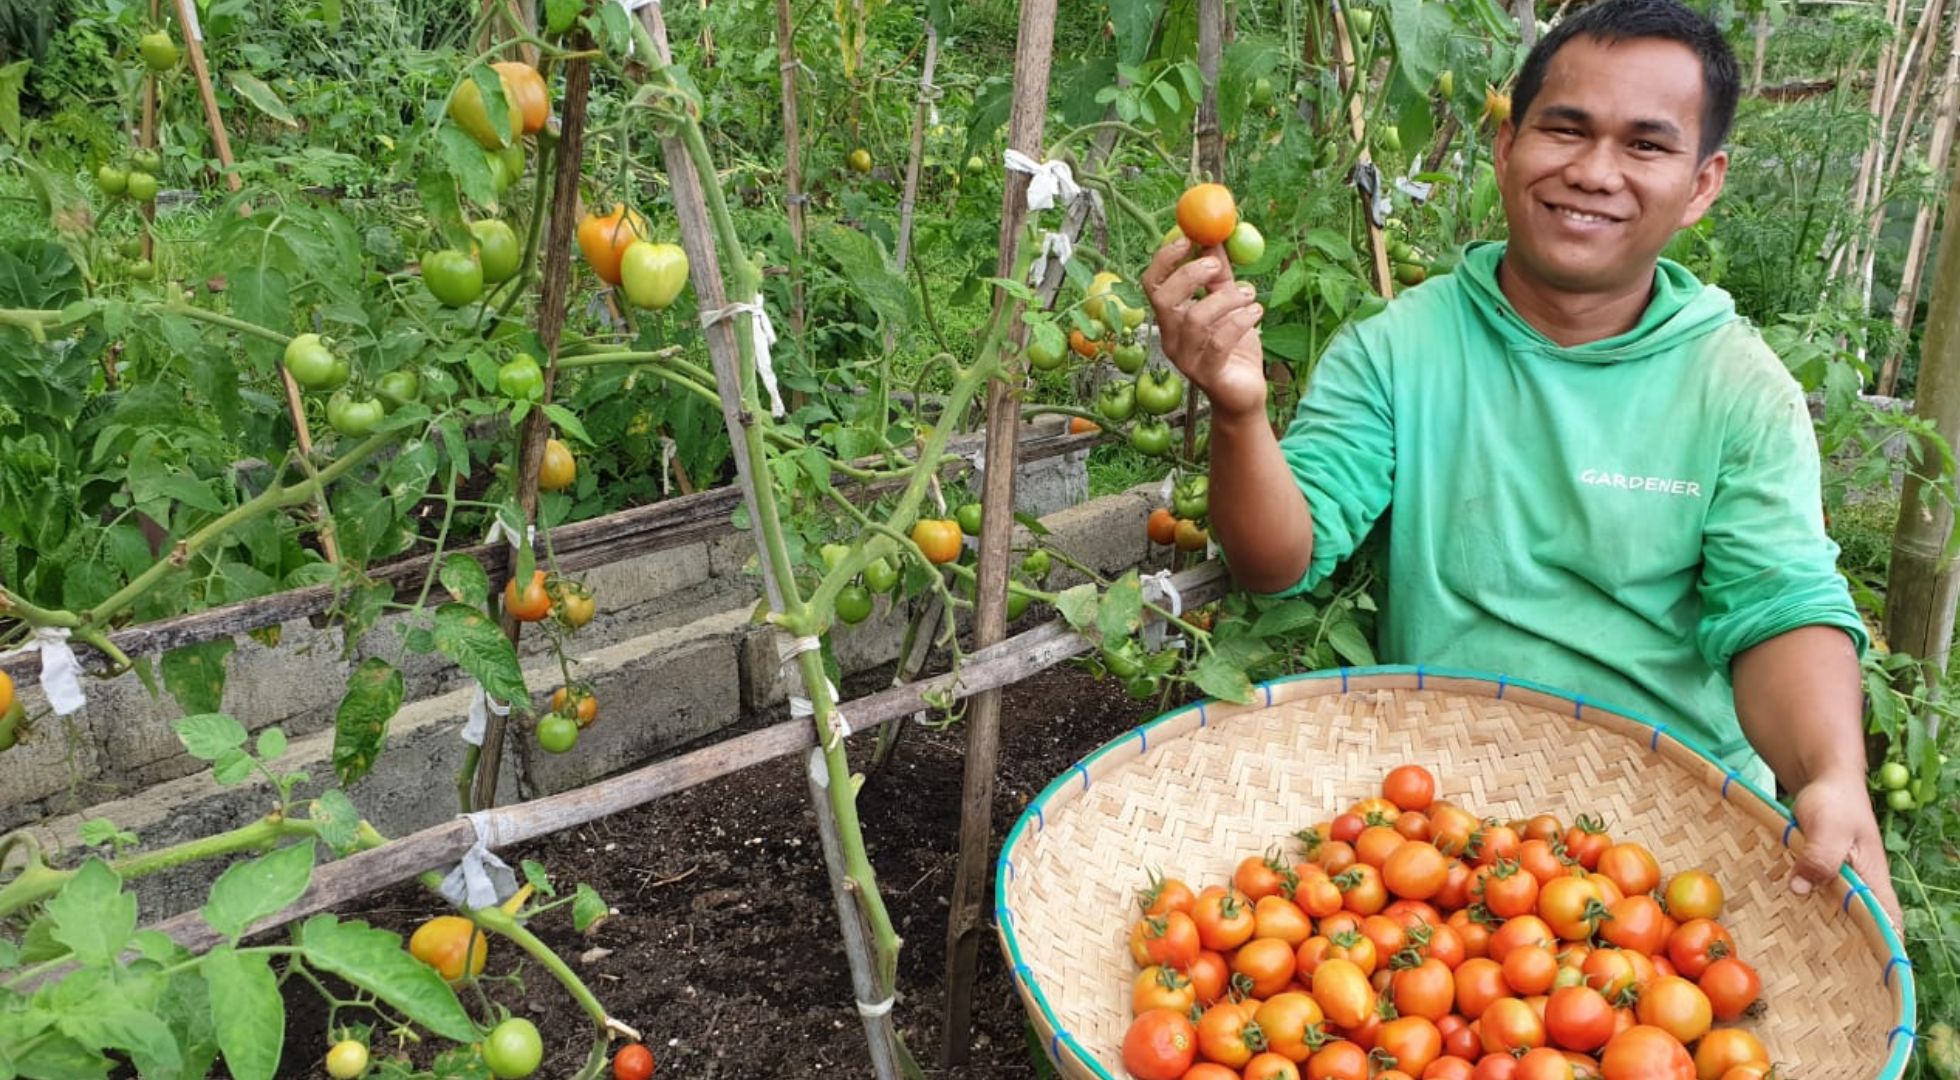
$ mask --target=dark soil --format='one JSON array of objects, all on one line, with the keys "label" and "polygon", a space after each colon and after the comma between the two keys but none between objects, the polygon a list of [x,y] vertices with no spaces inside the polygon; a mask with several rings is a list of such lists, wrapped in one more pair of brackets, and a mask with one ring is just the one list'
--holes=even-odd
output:
[{"label": "dark soil", "polygon": [[[800,756],[793,755],[502,854],[511,865],[536,858],[565,889],[582,880],[600,891],[618,912],[584,937],[572,930],[569,909],[553,911],[530,925],[576,970],[613,1015],[639,1029],[654,1052],[660,1078],[871,1076]],[[896,1015],[905,1044],[933,1077],[967,1080],[1036,1076],[1024,1034],[1024,1015],[990,930],[983,938],[969,1063],[938,1069],[947,922],[957,854],[965,729],[908,730],[891,765],[867,781],[858,801],[864,833],[892,917],[904,941]],[[1066,668],[1053,670],[1005,691],[989,872],[1001,841],[1030,798],[1070,764],[1155,711],[1128,699],[1119,686]],[[582,1066],[590,1046],[588,1021],[555,980],[532,966],[521,984],[490,982],[491,996],[539,1025],[548,1046],[540,1077],[568,1078]],[[289,1030],[283,1077],[320,1076],[326,1009],[308,987],[288,991]],[[360,907],[339,914],[404,932],[443,907],[418,885],[405,885],[376,894]],[[516,966],[515,948],[495,942],[487,975],[506,974]],[[862,768],[875,740],[855,739],[853,764]],[[846,694],[881,685],[875,677]]]}]

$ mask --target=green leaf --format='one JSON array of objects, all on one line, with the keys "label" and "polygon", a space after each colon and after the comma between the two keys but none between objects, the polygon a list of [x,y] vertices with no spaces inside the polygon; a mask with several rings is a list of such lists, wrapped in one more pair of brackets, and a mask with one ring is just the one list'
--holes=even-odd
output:
[{"label": "green leaf", "polygon": [[1057,595],[1056,609],[1074,630],[1083,631],[1095,624],[1100,601],[1098,590],[1093,583],[1083,583],[1064,590]]},{"label": "green leaf", "polygon": [[1389,0],[1389,24],[1394,40],[1397,69],[1406,85],[1425,96],[1447,63],[1449,38],[1455,24],[1446,5],[1424,3],[1420,0]]},{"label": "green leaf", "polygon": [[274,851],[264,856],[228,867],[212,886],[208,902],[199,910],[206,922],[236,943],[254,921],[281,910],[300,897],[308,885],[315,860],[315,842],[310,838]]},{"label": "green leaf", "polygon": [[[0,1013],[0,1065],[8,1066],[23,1077],[81,1080],[108,1076],[114,1062],[61,1034],[47,1031],[30,1043],[24,1038],[17,1040],[10,1038],[9,1023],[14,1018]],[[15,1051],[15,1046],[26,1046],[25,1052]]]},{"label": "green leaf", "polygon": [[218,761],[225,751],[234,751],[245,744],[245,725],[223,713],[201,713],[171,722],[171,729],[176,732],[176,741],[184,744],[184,750],[199,761]]},{"label": "green leaf", "polygon": [[546,868],[536,860],[526,859],[520,863],[520,869],[526,880],[539,894],[547,897],[556,896],[556,891],[551,883]]},{"label": "green leaf", "polygon": [[165,686],[187,714],[216,713],[221,709],[226,677],[225,660],[235,648],[235,642],[226,636],[201,644],[181,647],[167,652],[161,661]]},{"label": "green leaf", "polygon": [[21,136],[21,120],[19,97],[32,61],[26,58],[0,68],[0,132],[10,141],[18,144]]},{"label": "green leaf", "polygon": [[[86,1008],[64,1012],[57,1023],[60,1030],[88,1049],[126,1051],[143,1078],[180,1075],[184,1062],[176,1039],[167,1023],[155,1013],[156,1002],[134,996],[141,985],[108,983],[91,994]],[[144,980],[155,986],[157,979]]]},{"label": "green leaf", "polygon": [[384,747],[389,722],[400,707],[404,691],[403,675],[383,658],[369,657],[350,675],[346,691],[336,711],[332,760],[336,775],[343,786],[353,784],[367,773]]},{"label": "green leaf", "polygon": [[573,905],[573,916],[575,929],[583,933],[600,919],[606,917],[610,912],[609,906],[600,894],[582,881],[577,887]]},{"label": "green leaf", "polygon": [[288,743],[286,735],[280,728],[271,727],[261,731],[257,737],[256,754],[261,760],[269,762],[283,756],[287,749]]},{"label": "green leaf", "polygon": [[558,404],[547,404],[543,407],[545,413],[559,430],[571,436],[581,443],[591,447],[594,443],[578,416],[570,410]]},{"label": "green leaf", "polygon": [[233,89],[255,107],[272,119],[290,128],[299,128],[298,121],[271,87],[256,77],[240,72],[232,72],[227,77]]},{"label": "green leaf", "polygon": [[211,1021],[229,1074],[239,1080],[271,1080],[277,1070],[284,1038],[285,1010],[277,979],[264,952],[235,950],[231,945],[220,945],[209,953],[201,964],[208,988]]},{"label": "green leaf", "polygon": [[1252,627],[1253,635],[1265,638],[1280,637],[1316,623],[1320,620],[1320,609],[1312,602],[1303,598],[1294,597],[1285,600],[1261,614]]},{"label": "green leaf", "polygon": [[1136,571],[1132,569],[1110,585],[1104,596],[1097,615],[1098,630],[1105,642],[1117,641],[1132,635],[1141,625],[1142,602],[1140,585]]},{"label": "green leaf", "polygon": [[870,304],[885,326],[904,327],[916,324],[920,317],[916,298],[903,277],[896,273],[878,242],[864,232],[833,224],[819,227],[812,236],[818,247],[837,263],[858,296]]},{"label": "green leaf", "polygon": [[1351,621],[1343,619],[1333,623],[1328,630],[1327,640],[1338,655],[1354,666],[1373,666],[1376,662],[1372,648],[1358,627]]},{"label": "green leaf", "polygon": [[121,878],[101,858],[90,858],[47,904],[48,913],[53,921],[52,938],[73,952],[77,960],[84,964],[110,965],[126,945],[135,929],[137,918],[137,900],[133,895],[123,892]]},{"label": "green leaf", "polygon": [[336,787],[322,792],[310,809],[310,819],[318,825],[318,838],[337,855],[344,856],[356,849],[360,819],[358,811],[345,792]]},{"label": "green leaf", "polygon": [[94,846],[111,844],[134,845],[138,839],[134,833],[122,830],[107,818],[96,818],[81,824],[79,831],[80,837],[85,845]]},{"label": "green leaf", "polygon": [[453,124],[444,122],[437,131],[444,167],[460,186],[463,194],[471,201],[480,205],[495,205],[496,196],[488,161],[483,150],[472,137]]},{"label": "green leaf", "polygon": [[515,650],[498,625],[480,609],[450,602],[441,606],[436,613],[435,634],[437,649],[483,685],[489,695],[503,702],[522,702],[529,698]]},{"label": "green leaf", "polygon": [[300,929],[298,940],[306,961],[374,994],[433,1033],[458,1042],[474,1042],[481,1036],[451,989],[434,969],[413,958],[405,949],[401,937],[359,921],[344,922],[327,913],[311,917]]},{"label": "green leaf", "polygon": [[1206,656],[1191,672],[1191,679],[1203,692],[1219,700],[1245,704],[1252,700],[1252,686],[1244,671],[1215,653]]},{"label": "green leaf", "polygon": [[458,602],[475,607],[482,607],[487,603],[490,593],[490,584],[486,573],[479,562],[468,554],[452,553],[445,560],[439,574],[439,582]]},{"label": "green leaf", "polygon": [[214,764],[214,780],[222,786],[228,786],[243,782],[253,774],[253,758],[242,749],[234,749],[223,752]]}]

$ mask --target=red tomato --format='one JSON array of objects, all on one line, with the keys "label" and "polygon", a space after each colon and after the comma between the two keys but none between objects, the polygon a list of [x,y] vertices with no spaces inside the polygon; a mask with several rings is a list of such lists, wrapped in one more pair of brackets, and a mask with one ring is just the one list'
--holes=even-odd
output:
[{"label": "red tomato", "polygon": [[1379,870],[1374,866],[1363,863],[1357,863],[1333,878],[1343,894],[1343,903],[1346,910],[1362,916],[1379,913],[1388,903],[1387,891]]},{"label": "red tomato", "polygon": [[1482,901],[1491,914],[1500,919],[1508,919],[1529,914],[1536,910],[1540,888],[1538,880],[1514,863],[1500,863],[1482,882]]},{"label": "red tomato", "polygon": [[1438,1030],[1444,1041],[1444,1053],[1448,1056],[1462,1059],[1467,1063],[1472,1062],[1482,1053],[1479,1033],[1472,1030],[1470,1023],[1461,1015],[1452,1013],[1437,1022]]},{"label": "red tomato", "polygon": [[1604,1080],[1695,1080],[1694,1064],[1685,1047],[1665,1031],[1645,1025],[1638,1025],[1612,1037],[1600,1059]]},{"label": "red tomato", "polygon": [[1575,863],[1568,862],[1548,840],[1534,837],[1524,840],[1520,846],[1519,859],[1523,868],[1539,881],[1541,885],[1555,877],[1570,875],[1576,867]]},{"label": "red tomato", "polygon": [[1685,921],[1669,939],[1667,945],[1667,957],[1679,974],[1690,979],[1698,979],[1714,960],[1735,954],[1735,943],[1727,930],[1711,919],[1698,918]]},{"label": "red tomato", "polygon": [[1593,870],[1598,864],[1601,854],[1612,842],[1606,833],[1604,823],[1596,817],[1581,814],[1577,822],[1565,833],[1564,842],[1568,857],[1587,870]]},{"label": "red tomato", "polygon": [[1485,828],[1480,835],[1473,836],[1471,853],[1475,861],[1487,865],[1495,865],[1501,862],[1517,860],[1521,846],[1521,840],[1516,830],[1506,825],[1493,825]]},{"label": "red tomato", "polygon": [[1419,1080],[1473,1080],[1474,1067],[1469,1060],[1460,1056],[1446,1056],[1434,1060],[1420,1075]]},{"label": "red tomato", "polygon": [[1386,888],[1396,896],[1418,900],[1429,900],[1441,891],[1448,877],[1451,861],[1431,844],[1419,841],[1406,841],[1391,851],[1382,865],[1382,874]]},{"label": "red tomato", "polygon": [[1566,986],[1554,990],[1548,1000],[1545,1018],[1548,1041],[1553,1045],[1571,1050],[1590,1051],[1603,1046],[1613,1034],[1615,1020],[1613,1008],[1602,994],[1586,986]]},{"label": "red tomato", "polygon": [[1698,980],[1698,985],[1709,999],[1715,1020],[1736,1020],[1760,997],[1762,985],[1760,977],[1752,966],[1734,957],[1723,957],[1710,963]]},{"label": "red tomato", "polygon": [[1454,971],[1453,978],[1457,1010],[1468,1020],[1478,1020],[1492,1003],[1511,995],[1511,991],[1505,981],[1501,965],[1487,958],[1473,958],[1467,960]]},{"label": "red tomato", "polygon": [[1256,924],[1252,903],[1243,893],[1214,886],[1201,890],[1196,899],[1192,916],[1203,948],[1222,952],[1237,948],[1252,937]]},{"label": "red tomato", "polygon": [[1518,998],[1506,997],[1492,1003],[1479,1019],[1484,1049],[1491,1053],[1509,1053],[1515,1050],[1526,1050],[1543,1045],[1547,1037],[1544,1022],[1530,1004]]},{"label": "red tomato", "polygon": [[1324,1045],[1312,1055],[1307,1064],[1306,1080],[1369,1080],[1369,1063],[1367,1051],[1353,1041],[1337,1040]]},{"label": "red tomato", "polygon": [[1450,1013],[1455,1000],[1456,988],[1453,973],[1440,961],[1430,957],[1415,966],[1393,972],[1391,986],[1392,998],[1397,1012],[1404,1017],[1415,1016],[1438,1022]]},{"label": "red tomato", "polygon": [[1501,963],[1512,948],[1531,944],[1552,945],[1557,939],[1549,925],[1541,918],[1528,914],[1509,919],[1492,935],[1488,949],[1488,957]]},{"label": "red tomato", "polygon": [[1412,1074],[1421,1072],[1442,1054],[1442,1037],[1437,1027],[1430,1019],[1420,1016],[1402,1016],[1383,1023],[1375,1042],[1376,1048],[1394,1058],[1396,1068]]},{"label": "red tomato", "polygon": [[1330,826],[1328,839],[1351,844],[1366,827],[1366,823],[1359,814],[1345,813],[1335,817]]},{"label": "red tomato", "polygon": [[1162,915],[1145,919],[1143,936],[1146,955],[1152,963],[1159,964],[1181,971],[1189,967],[1200,951],[1199,930],[1191,916],[1179,911],[1172,911]]},{"label": "red tomato", "polygon": [[1234,887],[1252,901],[1280,893],[1288,886],[1287,877],[1291,870],[1286,863],[1274,856],[1256,856],[1248,856],[1238,864],[1233,880]]},{"label": "red tomato", "polygon": [[1203,950],[1184,972],[1191,979],[1199,1005],[1209,1006],[1224,996],[1229,982],[1229,966],[1220,953]]},{"label": "red tomato", "polygon": [[1147,1011],[1136,1018],[1125,1034],[1122,1051],[1124,1067],[1138,1080],[1179,1080],[1195,1061],[1199,1045],[1197,1034],[1190,1021],[1181,1014],[1167,1009]]},{"label": "red tomato", "polygon": [[1421,811],[1409,810],[1398,816],[1393,826],[1398,833],[1411,840],[1424,841],[1428,840],[1430,835],[1430,823],[1427,815]]},{"label": "red tomato", "polygon": [[[1427,769],[1413,764],[1399,766],[1388,773],[1383,785],[1383,795],[1401,809],[1405,811],[1418,811],[1427,809],[1433,801],[1436,788],[1435,778]],[[1409,1069],[1414,1072],[1421,1070]]]},{"label": "red tomato", "polygon": [[1625,897],[1608,907],[1608,918],[1599,923],[1599,933],[1607,942],[1622,948],[1632,949],[1651,954],[1663,948],[1666,942],[1665,913],[1658,902],[1650,895],[1644,893]]}]

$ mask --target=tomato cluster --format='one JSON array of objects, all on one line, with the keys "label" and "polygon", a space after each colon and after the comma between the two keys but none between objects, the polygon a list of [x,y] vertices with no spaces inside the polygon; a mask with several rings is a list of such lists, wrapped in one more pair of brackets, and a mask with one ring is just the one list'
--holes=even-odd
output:
[{"label": "tomato cluster", "polygon": [[1715,1026],[1760,1008],[1761,980],[1719,921],[1724,892],[1712,874],[1689,868],[1664,879],[1658,859],[1640,843],[1612,841],[1599,820],[1584,816],[1569,827],[1547,813],[1514,822],[1482,817],[1436,796],[1436,778],[1421,766],[1403,765],[1386,775],[1382,794],[1297,834],[1305,850],[1291,859],[1275,851],[1242,859],[1229,882],[1194,891],[1181,880],[1153,875],[1128,942],[1139,971],[1132,986],[1133,1021],[1122,1044],[1125,1069],[1137,1080],[1762,1080],[1771,1070],[1767,1050],[1748,1029]]}]

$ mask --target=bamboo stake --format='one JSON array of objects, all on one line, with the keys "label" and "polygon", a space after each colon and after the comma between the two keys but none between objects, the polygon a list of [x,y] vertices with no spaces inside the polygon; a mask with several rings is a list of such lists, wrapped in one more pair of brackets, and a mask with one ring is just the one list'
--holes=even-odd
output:
[{"label": "bamboo stake", "polygon": [[[145,74],[141,123],[138,142],[139,148],[146,151],[155,149],[157,144],[156,124],[157,98],[157,76],[154,72]],[[154,259],[154,246],[153,229],[155,217],[155,205],[153,201],[143,204],[141,211],[145,229],[141,241],[142,258]],[[150,24],[155,25],[160,19],[160,0],[150,0]],[[115,380],[112,367],[110,383],[113,388]]]},{"label": "bamboo stake", "polygon": [[908,265],[917,192],[922,164],[925,131],[930,111],[938,93],[934,78],[939,45],[937,26],[927,19],[925,52],[920,80],[918,100],[914,116],[906,175],[900,207],[900,222],[896,245],[896,266],[902,276]]},{"label": "bamboo stake", "polygon": [[[869,1008],[895,995],[896,955],[887,971],[872,937],[880,928],[889,935],[889,921],[875,892],[875,878],[863,855],[859,828],[846,790],[852,781],[841,747],[811,757],[809,778],[813,809],[818,818],[824,856],[873,1069],[880,1080],[893,1080],[901,1074],[901,1048],[890,1011]],[[766,597],[773,611],[782,612],[795,582],[784,583],[778,576],[788,566],[773,501],[765,499],[761,485],[772,483],[750,409],[745,354],[754,347],[750,322],[741,318],[717,320],[705,330],[745,506],[762,538],[760,565]],[[694,159],[684,138],[690,131],[699,146],[699,132],[691,128],[662,138],[661,144],[699,307],[704,311],[722,310],[728,304],[715,226],[710,219],[704,182],[711,163]],[[800,680],[820,726],[833,716],[831,697],[814,653],[800,654],[791,683]],[[651,4],[637,13],[655,62],[671,66],[672,56],[660,6]],[[753,288],[759,283],[739,247],[731,253],[739,287]],[[847,839],[857,850],[843,851]]]},{"label": "bamboo stake", "polygon": [[[541,403],[551,401],[558,369],[558,355],[570,291],[573,232],[578,216],[579,185],[590,83],[590,60],[576,57],[566,62],[558,139],[552,158],[555,164],[543,257],[536,333],[545,356],[543,393],[539,407],[533,408],[525,418],[520,437],[518,461],[518,501],[526,527],[535,520],[538,503],[538,477],[551,429]],[[509,718],[492,713],[485,731],[471,799],[475,809],[495,806],[503,745]],[[508,611],[500,613],[500,629],[515,648],[520,638],[522,626]],[[575,33],[570,44],[575,51],[588,43],[583,31]]]},{"label": "bamboo stake", "polygon": [[[1198,61],[1203,91],[1195,116],[1194,139],[1198,148],[1199,167],[1202,178],[1217,183],[1225,183],[1224,140],[1219,118],[1218,85],[1226,28],[1224,0],[1198,0]],[[1198,416],[1203,409],[1204,393],[1194,382],[1187,391],[1191,407],[1186,413],[1182,433],[1182,457],[1187,461],[1196,459]],[[1183,552],[1173,556],[1182,561]]]},{"label": "bamboo stake", "polygon": [[[1890,95],[1887,90],[1897,58],[1898,43],[1903,34],[1904,3],[1900,0],[1888,0],[1886,19],[1894,32],[1881,47],[1873,78],[1870,108],[1874,124],[1874,133],[1861,155],[1859,171],[1854,186],[1849,222],[1861,222],[1875,196],[1876,178],[1891,113]],[[1862,234],[1854,229],[1848,242],[1835,254],[1827,275],[1835,277],[1843,266],[1857,266],[1861,258]]]},{"label": "bamboo stake", "polygon": [[[1367,223],[1379,294],[1386,299],[1394,297],[1394,282],[1383,229],[1374,222],[1371,208],[1364,206],[1364,218]],[[1357,76],[1356,67],[1357,61],[1342,5],[1337,3],[1332,6],[1334,30],[1339,59],[1338,68],[1341,89],[1346,93]],[[1358,91],[1348,94],[1350,131],[1353,139],[1361,146],[1357,160],[1359,166],[1371,165],[1371,156],[1364,141],[1366,136],[1364,94]],[[1365,200],[1365,192],[1357,195]]]},{"label": "bamboo stake", "polygon": [[[1869,311],[1874,283],[1876,254],[1886,215],[1887,200],[1909,139],[1917,111],[1917,102],[1908,102],[1903,117],[1898,114],[1908,78],[1918,74],[1920,84],[1930,65],[1924,61],[1921,47],[1926,44],[1928,30],[1937,32],[1943,0],[1927,0],[1921,11],[1903,58],[1899,60],[1890,87],[1875,86],[1875,92],[1883,91],[1887,95],[1880,127],[1872,145],[1879,155],[1874,159],[1870,212],[1867,217],[1857,273],[1861,309]],[[1891,154],[1886,153],[1891,122],[1900,119],[1898,143]]]},{"label": "bamboo stake", "polygon": [[1772,29],[1767,12],[1757,13],[1752,21],[1753,49],[1750,83],[1751,92],[1755,92],[1761,89],[1766,59],[1767,42],[1771,34]]},{"label": "bamboo stake", "polygon": [[[947,995],[940,1060],[948,1066],[968,1059],[973,993],[983,927],[981,912],[990,881],[992,803],[999,747],[1000,693],[996,690],[977,695],[967,716],[959,858],[951,900],[947,940]],[[1022,369],[1016,361],[988,385],[986,461],[974,632],[976,650],[1003,639],[1013,524],[1013,485],[1016,462]],[[1010,119],[1010,147],[1041,160],[1054,40],[1056,0],[1027,0],[1021,5],[1015,61],[1014,96]],[[1004,189],[997,274],[1013,279],[1027,219],[1028,174],[1009,171]],[[995,289],[995,319],[1004,317],[1017,346],[1026,330],[1014,316],[1017,303],[1005,290]]]},{"label": "bamboo stake", "polygon": [[[1892,648],[1919,657],[1930,677],[1944,671],[1954,632],[1956,599],[1960,599],[1960,573],[1945,554],[1954,523],[1951,503],[1937,488],[1939,482],[1907,469],[1888,574],[1885,633]],[[1949,226],[1942,235],[1929,307],[1915,406],[1916,416],[1932,424],[1938,436],[1949,444],[1960,443],[1960,234]],[[1954,170],[1947,198],[1949,224],[1954,220],[1952,210],[1960,205],[1960,170]],[[1931,446],[1923,446],[1924,461],[1938,461],[1938,454]]]},{"label": "bamboo stake", "polygon": [[799,112],[796,79],[799,63],[794,41],[794,27],[789,0],[776,0],[776,30],[786,153],[785,172],[787,211],[795,249],[790,268],[792,288],[791,331],[800,338],[804,330],[805,312],[805,288],[802,261],[805,245],[806,226],[804,208],[807,198],[802,185]]},{"label": "bamboo stake", "polygon": [[1537,39],[1536,0],[1513,0],[1512,9],[1519,23],[1522,42],[1527,49],[1533,46]]},{"label": "bamboo stake", "polygon": [[[1890,396],[1895,393],[1900,366],[1908,344],[1927,258],[1930,252],[1935,206],[1923,200],[1917,210],[1900,283],[1892,311],[1893,322],[1898,331],[1898,340],[1882,367],[1877,388],[1878,394]],[[1942,79],[1941,103],[1930,142],[1929,160],[1936,169],[1949,169],[1955,136],[1956,120],[1960,118],[1960,22],[1950,36],[1947,63]]]}]

